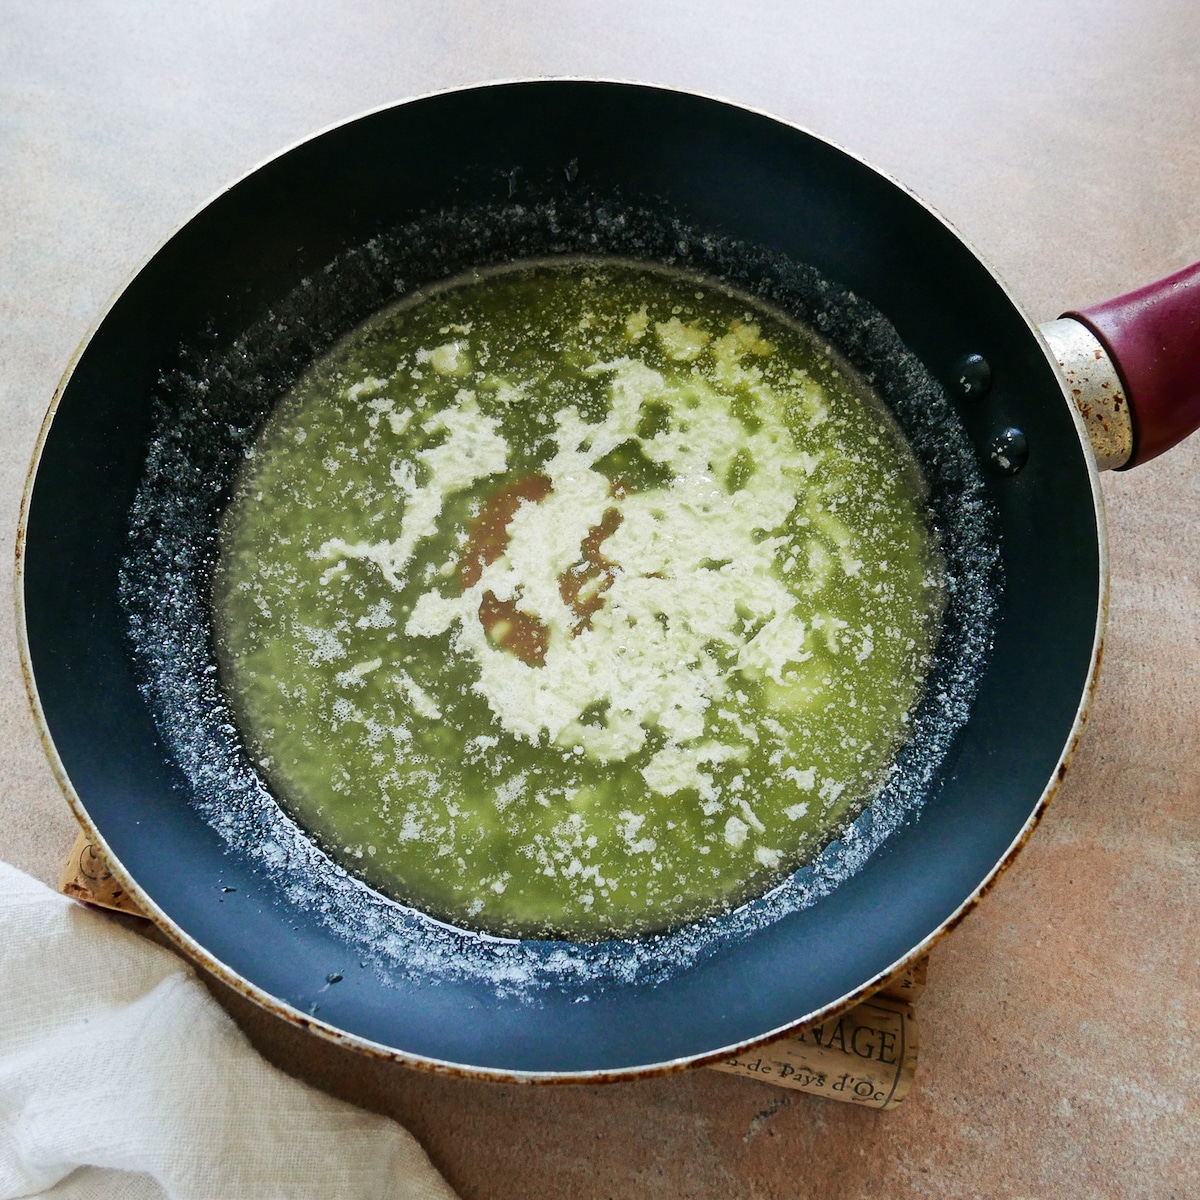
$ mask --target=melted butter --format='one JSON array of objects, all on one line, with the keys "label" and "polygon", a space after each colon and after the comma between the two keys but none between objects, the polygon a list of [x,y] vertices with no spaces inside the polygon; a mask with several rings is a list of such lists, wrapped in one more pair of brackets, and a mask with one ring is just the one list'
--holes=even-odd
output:
[{"label": "melted butter", "polygon": [[274,414],[247,463],[225,521],[214,593],[222,671],[251,747],[282,803],[342,862],[385,892],[453,921],[498,933],[595,938],[661,927],[736,904],[768,887],[811,855],[875,790],[888,771],[922,687],[941,609],[941,561],[925,520],[918,475],[892,422],[868,390],[818,339],[753,302],[697,280],[612,262],[535,265],[462,282],[377,315],[316,364]]}]

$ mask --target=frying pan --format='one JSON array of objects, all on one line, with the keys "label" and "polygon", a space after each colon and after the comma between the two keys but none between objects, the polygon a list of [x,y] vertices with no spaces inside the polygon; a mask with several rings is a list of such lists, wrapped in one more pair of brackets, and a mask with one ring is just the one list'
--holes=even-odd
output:
[{"label": "frying pan", "polygon": [[[545,1081],[623,1079],[712,1061],[848,1006],[947,932],[985,892],[1028,837],[1066,770],[1096,678],[1107,606],[1104,526],[1095,455],[1048,347],[993,274],[937,215],[897,184],[821,139],[758,113],[689,94],[618,82],[534,81],[457,90],[378,110],[302,142],[232,185],[173,234],[114,301],[68,371],[46,421],[26,496],[18,549],[20,622],[32,703],[66,796],[134,897],[181,948],[220,978],[285,1018],[350,1046],[424,1067],[497,1079]],[[905,795],[889,820],[873,805],[781,890],[708,927],[586,948],[551,942],[508,943],[446,928],[360,886],[289,825],[242,760],[237,733],[223,718],[202,602],[213,528],[233,469],[272,399],[332,340],[387,300],[456,271],[530,250],[636,254],[721,275],[806,317],[877,382],[910,431],[962,566],[957,624],[944,638],[949,674],[971,660],[959,690],[930,685],[941,708],[926,761],[906,758]],[[1174,404],[1177,385],[1150,324],[1178,322],[1191,277],[1057,324],[1051,331],[1107,465],[1129,465],[1162,450],[1200,420],[1195,400]],[[922,413],[949,438],[926,437]],[[1127,394],[1150,398],[1130,418]]]}]

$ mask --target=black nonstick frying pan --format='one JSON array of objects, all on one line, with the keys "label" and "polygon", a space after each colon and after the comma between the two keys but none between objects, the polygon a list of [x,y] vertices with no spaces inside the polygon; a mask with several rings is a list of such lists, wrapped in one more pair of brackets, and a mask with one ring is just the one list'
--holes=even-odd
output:
[{"label": "black nonstick frying pan", "polygon": [[[697,96],[630,84],[543,81],[475,87],[388,107],[325,132],[271,160],[222,193],[171,237],[116,298],[66,376],[44,427],[21,524],[19,603],[33,704],[66,795],[141,904],[189,955],[260,1003],[335,1040],[421,1066],[501,1079],[592,1080],[636,1076],[713,1060],[846,1006],[946,932],[984,893],[1027,838],[1066,770],[1096,677],[1107,605],[1104,527],[1094,451],[1045,343],[993,274],[945,223],[910,193],[844,152],[772,118]],[[597,947],[493,941],[448,928],[367,892],[287,823],[251,771],[221,703],[203,607],[213,528],[236,464],[271,402],[331,340],[395,296],[463,269],[536,253],[633,254],[722,277],[796,312],[874,379],[905,426],[930,480],[936,516],[958,559],[957,599],[928,701],[926,730],[908,751],[894,803],[870,808],[785,888],[710,926]],[[1124,393],[1166,389],[1153,349],[1120,354],[1124,326],[1109,306],[1051,331],[1110,466],[1155,454],[1196,422],[1191,411],[1154,399],[1130,418]]]}]

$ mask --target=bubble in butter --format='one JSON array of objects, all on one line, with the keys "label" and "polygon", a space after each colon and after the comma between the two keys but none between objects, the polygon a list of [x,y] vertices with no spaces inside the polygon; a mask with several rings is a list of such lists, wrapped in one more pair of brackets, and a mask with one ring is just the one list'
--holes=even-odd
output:
[{"label": "bubble in butter", "polygon": [[724,910],[767,890],[826,843],[886,779],[928,672],[942,608],[943,570],[915,466],[883,405],[821,339],[757,302],[703,280],[618,261],[540,262],[457,280],[375,315],[314,365],[276,409],[247,459],[223,522],[214,596],[220,669],[252,753],[280,801],[337,861],[384,893],[449,922],[504,936],[599,939],[663,928]]}]

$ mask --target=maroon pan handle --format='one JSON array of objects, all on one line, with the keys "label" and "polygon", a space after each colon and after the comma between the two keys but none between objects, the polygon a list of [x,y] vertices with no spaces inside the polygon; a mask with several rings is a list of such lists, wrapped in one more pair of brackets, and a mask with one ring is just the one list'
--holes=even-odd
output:
[{"label": "maroon pan handle", "polygon": [[1063,314],[1089,327],[1107,352],[1121,380],[1132,420],[1133,451],[1124,468],[1139,465],[1166,451],[1200,427],[1200,262],[1179,272],[1108,301]]}]

